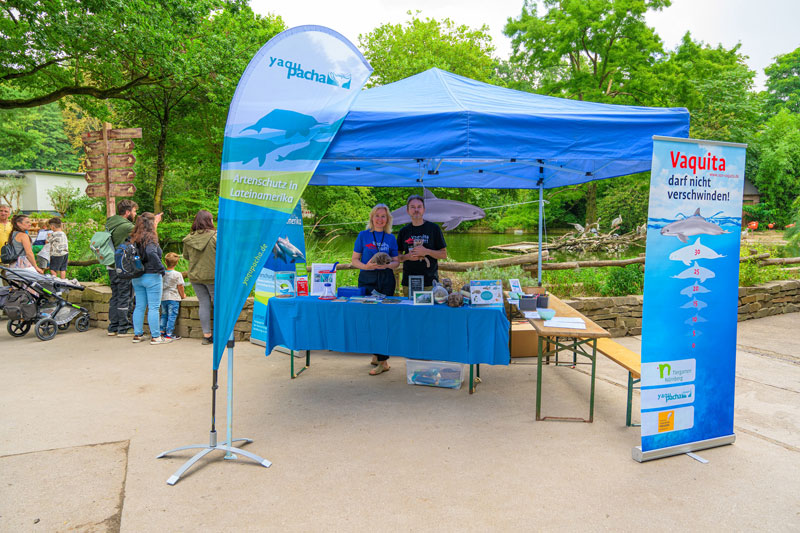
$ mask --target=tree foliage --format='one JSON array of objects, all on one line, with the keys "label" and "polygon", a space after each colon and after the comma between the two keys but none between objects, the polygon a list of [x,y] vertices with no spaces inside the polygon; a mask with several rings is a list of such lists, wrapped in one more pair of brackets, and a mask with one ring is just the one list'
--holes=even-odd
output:
[{"label": "tree foliage", "polygon": [[800,47],[791,52],[777,57],[774,63],[765,68],[767,79],[766,84],[768,96],[768,104],[773,111],[782,107],[794,113],[800,113]]},{"label": "tree foliage", "polygon": [[385,24],[364,35],[359,35],[359,42],[366,58],[375,70],[368,82],[367,87],[387,84],[419,73],[434,67],[480,81],[488,81],[493,77],[496,62],[491,55],[495,49],[492,44],[488,26],[472,29],[465,25],[457,25],[449,18],[438,20],[430,18],[422,19],[409,11],[409,20],[402,24]]},{"label": "tree foliage", "polygon": [[641,103],[650,90],[650,70],[663,51],[660,39],[645,22],[644,15],[650,9],[658,10],[670,4],[669,0],[545,0],[541,3],[544,13],[538,14],[538,2],[526,1],[518,18],[509,20],[503,32],[512,39],[513,52],[512,59],[522,75],[536,81],[538,92],[554,96],[602,102],[629,103]]},{"label": "tree foliage", "polygon": [[779,113],[769,119],[756,139],[759,151],[758,168],[754,181],[761,194],[761,201],[766,203],[775,211],[778,224],[787,224],[794,215],[791,205],[793,200],[800,195],[800,114],[791,113],[783,108]]},{"label": "tree foliage", "polygon": [[[0,33],[4,38],[0,43],[0,109],[37,106],[53,102],[69,95],[83,95],[95,98],[115,98],[125,96],[133,88],[162,81],[180,62],[175,56],[184,35],[203,21],[211,11],[227,5],[238,5],[242,0],[169,0],[163,1],[141,0],[93,0],[80,2],[72,0],[7,0],[0,9]],[[16,89],[24,94],[14,93],[9,89]]]}]

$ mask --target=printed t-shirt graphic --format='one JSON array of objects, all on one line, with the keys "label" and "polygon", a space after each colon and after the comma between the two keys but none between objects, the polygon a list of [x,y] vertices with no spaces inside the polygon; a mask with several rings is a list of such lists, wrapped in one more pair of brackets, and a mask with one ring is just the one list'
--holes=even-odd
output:
[{"label": "printed t-shirt graphic", "polygon": [[[398,247],[400,252],[410,253],[415,246],[421,245],[431,250],[440,250],[446,248],[446,243],[440,227],[434,223],[425,220],[421,226],[405,225],[398,234]],[[404,261],[403,266],[403,274],[402,285],[408,285],[408,275],[424,275],[424,286],[431,286],[433,280],[438,278],[438,260],[428,255],[429,267],[425,261]]]},{"label": "printed t-shirt graphic", "polygon": [[[359,233],[354,244],[354,252],[361,253],[361,262],[366,263],[379,252],[387,253],[391,257],[396,257],[398,254],[398,244],[394,235],[382,232],[375,232],[368,230],[364,230]],[[374,283],[378,276],[378,271],[366,271],[362,270],[359,274],[359,283],[365,284]]]}]

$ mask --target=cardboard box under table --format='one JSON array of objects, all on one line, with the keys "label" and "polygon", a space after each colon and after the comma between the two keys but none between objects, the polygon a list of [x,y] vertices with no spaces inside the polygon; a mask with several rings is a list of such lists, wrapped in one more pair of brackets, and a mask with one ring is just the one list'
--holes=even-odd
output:
[{"label": "cardboard box under table", "polygon": [[[509,324],[502,306],[465,307],[453,308],[443,305],[415,305],[376,303],[369,304],[347,301],[324,301],[314,297],[296,297],[280,299],[271,299],[267,309],[266,326],[267,355],[276,346],[284,346],[294,351],[306,351],[306,369],[310,364],[310,350],[329,350],[347,353],[381,354],[419,360],[448,361],[470,365],[470,393],[474,392],[475,377],[480,377],[480,364],[509,364]],[[292,367],[292,377],[299,375]],[[292,366],[295,357],[290,357]]]}]

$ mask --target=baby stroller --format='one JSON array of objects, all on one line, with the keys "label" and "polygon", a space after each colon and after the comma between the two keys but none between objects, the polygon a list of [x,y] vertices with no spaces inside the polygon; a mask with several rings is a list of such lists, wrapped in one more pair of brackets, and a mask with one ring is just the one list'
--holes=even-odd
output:
[{"label": "baby stroller", "polygon": [[75,327],[78,332],[86,332],[89,328],[89,310],[69,302],[62,296],[74,289],[84,291],[84,287],[77,283],[39,274],[29,270],[4,267],[0,266],[0,275],[9,287],[0,287],[0,305],[5,311],[8,317],[7,331],[14,337],[23,337],[35,324],[34,331],[40,340],[51,340],[60,331],[68,329],[70,322],[77,317]]}]

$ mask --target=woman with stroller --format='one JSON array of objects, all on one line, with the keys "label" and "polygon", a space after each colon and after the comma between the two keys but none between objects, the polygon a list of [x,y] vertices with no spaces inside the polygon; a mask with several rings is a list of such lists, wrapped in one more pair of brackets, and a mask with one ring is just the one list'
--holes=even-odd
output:
[{"label": "woman with stroller", "polygon": [[12,232],[10,238],[16,251],[19,255],[16,261],[10,267],[35,271],[41,274],[45,272],[37,266],[33,250],[31,238],[27,233],[31,227],[31,222],[29,216],[22,214],[17,214],[12,219]]},{"label": "woman with stroller", "polygon": [[133,314],[134,337],[132,343],[142,342],[144,334],[144,322],[145,308],[147,308],[148,325],[151,333],[150,343],[155,345],[169,343],[173,340],[160,336],[160,330],[159,313],[162,290],[162,277],[166,269],[161,262],[162,250],[159,244],[156,230],[160,217],[146,211],[137,218],[130,238],[131,242],[137,246],[145,272],[139,277],[133,278],[132,283],[135,295],[135,306]]}]

